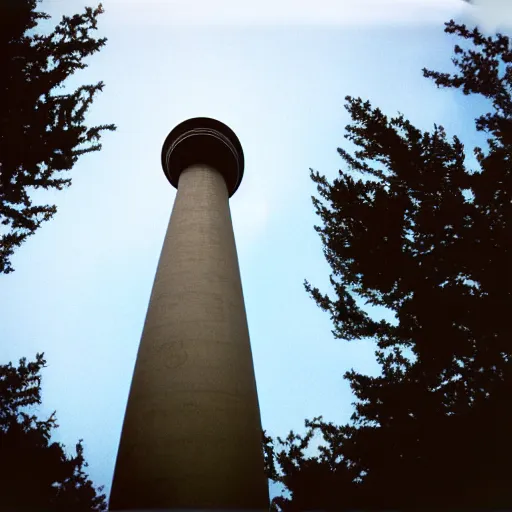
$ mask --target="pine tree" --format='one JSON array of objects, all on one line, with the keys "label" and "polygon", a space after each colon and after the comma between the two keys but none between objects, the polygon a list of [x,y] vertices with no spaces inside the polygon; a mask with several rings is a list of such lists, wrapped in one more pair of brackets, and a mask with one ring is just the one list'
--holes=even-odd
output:
[{"label": "pine tree", "polygon": [[[358,148],[353,154],[338,148],[346,167],[332,183],[315,171],[310,173],[320,195],[312,200],[323,225],[317,227],[331,271],[334,296],[326,295],[306,281],[304,286],[319,306],[331,315],[334,337],[345,340],[375,339],[382,374],[375,378],[352,371],[346,374],[356,398],[351,424],[339,427],[319,421],[309,422],[306,438],[320,431],[327,446],[318,457],[308,460],[304,455],[305,445],[285,443],[279,452],[266,451],[281,468],[279,479],[292,491],[293,499],[282,502],[282,509],[310,508],[341,509],[356,508],[399,509],[510,508],[512,504],[509,433],[512,427],[512,416],[506,403],[512,389],[511,354],[511,329],[508,313],[512,308],[512,279],[509,271],[512,243],[512,49],[509,38],[501,34],[489,38],[452,20],[446,24],[445,32],[458,35],[471,48],[454,47],[456,74],[422,71],[440,87],[460,88],[465,95],[480,95],[488,99],[492,109],[476,119],[476,130],[487,134],[487,149],[475,148],[478,165],[474,170],[467,165],[465,148],[458,136],[448,137],[443,127],[435,125],[432,132],[421,132],[400,114],[391,118],[361,98],[346,97],[346,107],[352,119],[345,136]],[[361,304],[384,306],[397,317],[395,322],[373,320]],[[330,476],[331,485],[306,475],[313,464]]]},{"label": "pine tree", "polygon": [[51,440],[52,431],[57,427],[55,413],[45,420],[39,420],[35,413],[37,406],[41,404],[41,372],[46,363],[43,354],[37,354],[35,361],[28,363],[23,357],[16,368],[12,363],[0,366],[0,510],[12,512],[34,511],[61,512],[95,512],[106,511],[106,498],[100,486],[97,490],[85,472],[86,462],[84,458],[82,439],[76,445],[76,455],[66,455],[64,446]]},{"label": "pine tree", "polygon": [[56,213],[55,205],[33,205],[30,191],[40,189],[62,189],[72,183],[66,172],[70,171],[81,155],[101,149],[100,139],[103,131],[116,129],[112,124],[88,127],[85,122],[85,116],[96,94],[104,88],[103,82],[91,85],[83,85],[70,92],[60,90],[66,85],[66,80],[77,71],[86,67],[84,60],[99,51],[106,43],[106,38],[95,38],[93,33],[97,28],[97,18],[103,11],[101,4],[96,8],[86,8],[84,13],[64,17],[50,33],[36,33],[39,23],[50,18],[47,14],[35,10],[40,0],[3,0],[0,4],[0,67],[2,75],[0,82],[0,222],[2,226],[0,233],[0,274],[14,271],[10,259],[15,249]]}]

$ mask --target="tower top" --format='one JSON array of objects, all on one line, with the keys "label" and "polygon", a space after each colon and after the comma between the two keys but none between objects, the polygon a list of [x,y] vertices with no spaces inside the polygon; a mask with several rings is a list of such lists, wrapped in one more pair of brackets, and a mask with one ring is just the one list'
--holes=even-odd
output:
[{"label": "tower top", "polygon": [[188,167],[195,164],[203,164],[213,167],[223,175],[228,189],[229,197],[233,195],[240,185],[243,176],[244,166],[244,157],[241,143],[233,131],[227,126],[219,121],[209,118],[199,117],[189,119],[177,125],[169,134],[165,140],[162,151],[162,164],[165,175],[173,186],[177,189],[180,173]]}]

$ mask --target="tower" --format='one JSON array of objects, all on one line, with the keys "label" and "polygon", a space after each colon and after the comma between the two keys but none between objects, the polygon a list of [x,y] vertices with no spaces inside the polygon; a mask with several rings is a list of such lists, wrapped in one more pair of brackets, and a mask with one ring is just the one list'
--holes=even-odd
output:
[{"label": "tower", "polygon": [[175,510],[268,510],[268,487],[263,468],[262,431],[250,343],[241,280],[228,200],[240,186],[245,163],[242,148],[234,132],[221,122],[207,118],[192,118],[176,126],[165,140],[162,152],[162,164],[167,178],[177,191],[154,282],[133,375],[116,464],[109,507],[110,511]]}]

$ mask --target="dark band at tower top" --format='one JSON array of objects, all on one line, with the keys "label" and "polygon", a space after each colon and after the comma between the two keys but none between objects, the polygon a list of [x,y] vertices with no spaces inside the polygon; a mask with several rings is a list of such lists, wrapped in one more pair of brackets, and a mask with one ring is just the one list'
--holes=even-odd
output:
[{"label": "dark band at tower top", "polygon": [[223,173],[230,197],[236,192],[242,180],[244,169],[244,156],[241,144],[238,138],[230,128],[221,122],[211,118],[199,117],[186,120],[175,127],[169,134],[164,143],[162,151],[162,165],[165,175],[173,186],[177,189],[179,177],[182,171],[192,165],[201,164],[210,166]]}]

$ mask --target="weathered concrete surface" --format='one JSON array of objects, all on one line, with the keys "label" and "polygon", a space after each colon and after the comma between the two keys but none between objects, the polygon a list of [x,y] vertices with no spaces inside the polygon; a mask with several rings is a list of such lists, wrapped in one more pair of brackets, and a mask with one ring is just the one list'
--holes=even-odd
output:
[{"label": "weathered concrete surface", "polygon": [[110,510],[175,509],[268,509],[268,484],[263,472],[260,416],[244,301],[226,186],[221,174],[208,166],[192,166],[181,174],[176,198],[156,274],[131,386],[110,500]]}]

